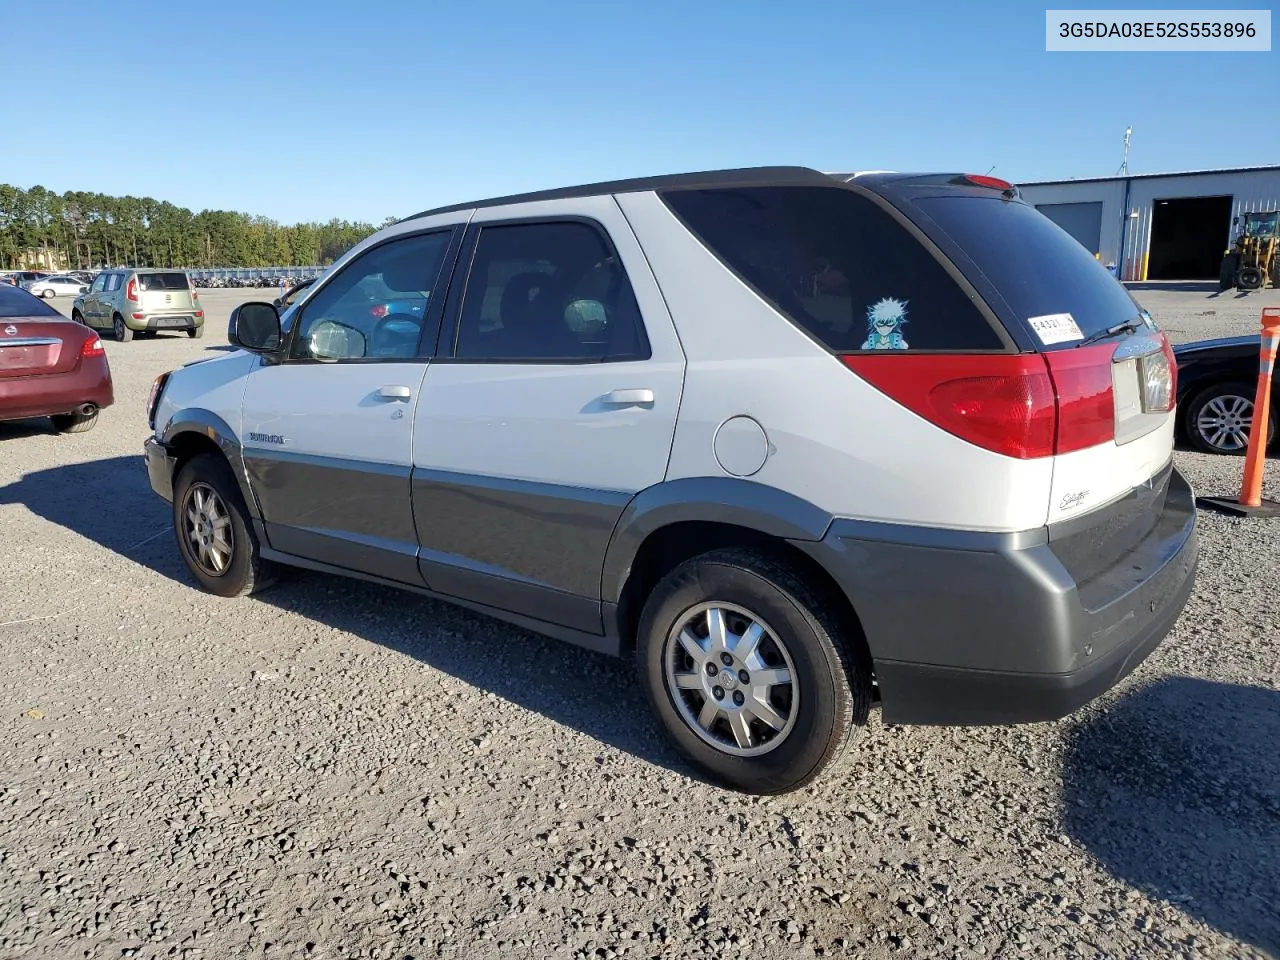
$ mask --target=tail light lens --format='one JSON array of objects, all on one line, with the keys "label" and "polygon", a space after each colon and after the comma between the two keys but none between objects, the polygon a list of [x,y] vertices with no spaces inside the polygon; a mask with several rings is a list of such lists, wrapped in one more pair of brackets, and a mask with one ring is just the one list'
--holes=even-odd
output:
[{"label": "tail light lens", "polygon": [[85,341],[82,346],[80,353],[80,358],[87,358],[105,355],[105,349],[101,340],[97,334],[91,334]]},{"label": "tail light lens", "polygon": [[939,427],[973,444],[1021,460],[1049,456],[1054,454],[1056,419],[1054,388],[1041,355],[882,355],[860,354],[840,357],[846,366],[886,394]]},{"label": "tail light lens", "polygon": [[130,301],[137,302],[139,298],[136,278],[131,277],[128,282],[126,289],[126,298]]},{"label": "tail light lens", "polygon": [[1051,352],[1043,355],[1052,379],[1058,400],[1058,420],[1056,453],[1063,454],[1097,445],[1115,438],[1115,407],[1111,363],[1115,343],[1101,343],[1097,345]]},{"label": "tail light lens", "polygon": [[878,389],[937,426],[977,446],[1017,459],[1030,459],[1072,452],[1115,439],[1115,417],[1110,358],[1115,344],[1093,346],[1044,354],[960,355],[861,354],[841,356],[845,365]]},{"label": "tail light lens", "polygon": [[196,318],[203,318],[204,314],[204,311],[200,309],[196,309],[194,314]]},{"label": "tail light lens", "polygon": [[1169,339],[1161,334],[1161,352],[1145,355],[1139,362],[1140,379],[1143,391],[1143,412],[1152,413],[1168,412],[1173,409],[1176,401],[1176,364]]}]

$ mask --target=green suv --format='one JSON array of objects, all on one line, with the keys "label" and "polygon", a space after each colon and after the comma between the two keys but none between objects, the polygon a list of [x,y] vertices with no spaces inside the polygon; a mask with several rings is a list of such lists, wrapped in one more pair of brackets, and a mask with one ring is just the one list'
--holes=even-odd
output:
[{"label": "green suv", "polygon": [[72,318],[93,328],[112,329],[117,340],[128,343],[137,332],[154,332],[160,330],[185,330],[190,338],[203,337],[204,313],[192,282],[185,272],[159,269],[108,269],[98,274],[89,290],[74,300]]}]

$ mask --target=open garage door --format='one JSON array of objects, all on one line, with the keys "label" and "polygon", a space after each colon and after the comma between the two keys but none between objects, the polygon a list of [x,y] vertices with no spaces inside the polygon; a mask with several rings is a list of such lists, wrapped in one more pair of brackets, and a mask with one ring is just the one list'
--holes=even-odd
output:
[{"label": "open garage door", "polygon": [[1206,197],[1176,198],[1154,201],[1147,278],[1155,280],[1205,280],[1218,278],[1222,259],[1229,237],[1232,196]]},{"label": "open garage door", "polygon": [[1074,238],[1092,254],[1097,255],[1100,250],[1100,235],[1103,203],[1099,202],[1088,203],[1062,203],[1037,205],[1036,209],[1054,222]]}]

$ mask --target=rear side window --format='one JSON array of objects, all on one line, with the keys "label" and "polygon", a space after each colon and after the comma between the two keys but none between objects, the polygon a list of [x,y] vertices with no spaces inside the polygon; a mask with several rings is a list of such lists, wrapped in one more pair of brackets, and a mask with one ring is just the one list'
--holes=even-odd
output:
[{"label": "rear side window", "polygon": [[1063,343],[1063,349],[1075,346],[1080,339],[1118,324],[1138,319],[1141,309],[1123,286],[1078,241],[1048,218],[1026,204],[979,197],[931,197],[915,201],[916,205],[949,235],[992,283],[1020,321],[1069,314],[1080,334]]},{"label": "rear side window", "polygon": [[190,285],[187,277],[184,273],[174,272],[143,274],[138,275],[139,286],[142,292],[153,291],[170,291],[187,290]]},{"label": "rear side window", "polygon": [[584,222],[544,222],[515,225],[486,226],[480,230],[459,322],[455,356],[461,359],[505,361],[593,361],[645,359],[650,355],[638,305],[624,267],[600,230]]},{"label": "rear side window", "polygon": [[815,187],[763,187],[759,188],[674,191],[664,195],[665,201],[711,251],[784,315],[833,352],[843,353],[864,350],[1002,350],[1004,344],[982,313],[928,250],[888,213],[868,199],[847,189]]},{"label": "rear side window", "polygon": [[107,292],[112,292],[120,289],[122,276],[114,273],[107,276],[105,290]]},{"label": "rear side window", "polygon": [[0,284],[0,318],[31,317],[50,317],[62,319],[62,315],[39,298],[18,287],[6,284]]}]

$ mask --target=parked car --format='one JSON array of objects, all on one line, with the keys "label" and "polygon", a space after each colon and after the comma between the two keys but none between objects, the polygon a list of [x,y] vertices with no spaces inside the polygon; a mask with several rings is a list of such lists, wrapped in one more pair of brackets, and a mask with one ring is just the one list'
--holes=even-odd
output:
[{"label": "parked car", "polygon": [[137,332],[155,333],[160,330],[183,330],[193,339],[204,335],[204,312],[195,289],[185,272],[168,270],[132,269],[108,269],[98,275],[89,289],[74,300],[72,318],[95,329],[111,329],[118,341],[129,342]]},{"label": "parked car", "polygon": [[22,286],[27,283],[45,278],[51,276],[49,272],[25,270],[8,273],[4,278],[5,282],[17,286]]},{"label": "parked car", "polygon": [[[1238,455],[1246,451],[1253,417],[1260,348],[1260,335],[1251,335],[1201,341],[1176,345],[1173,349],[1178,371],[1178,404],[1180,433],[1190,445],[1206,453]],[[1273,387],[1267,438],[1268,445],[1274,445],[1280,408],[1280,380]]]},{"label": "parked car", "polygon": [[246,302],[231,313],[227,336],[239,350],[162,375],[153,386],[145,451],[150,483],[172,506],[177,546],[195,581],[212,593],[237,597],[265,587],[284,564],[343,574],[437,596],[597,651],[636,657],[636,680],[673,743],[713,776],[749,792],[785,792],[813,779],[839,755],[877,698],[887,723],[984,724],[1045,720],[1067,715],[1135,669],[1174,624],[1191,590],[1198,548],[1191,487],[1173,465],[1173,361],[1168,342],[1102,265],[1002,180],[972,175],[834,175],[783,167],[658,177],[459,205],[412,216],[355,245],[282,319],[272,303]]},{"label": "parked car", "polygon": [[34,295],[47,299],[56,296],[76,296],[88,290],[88,286],[80,280],[70,275],[53,275],[39,280],[29,281],[23,284],[23,288]]},{"label": "parked car", "polygon": [[101,409],[113,404],[113,384],[103,344],[96,333],[70,320],[27,291],[0,284],[0,421],[50,416],[56,430],[68,433],[86,432],[96,424]]}]

